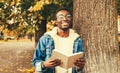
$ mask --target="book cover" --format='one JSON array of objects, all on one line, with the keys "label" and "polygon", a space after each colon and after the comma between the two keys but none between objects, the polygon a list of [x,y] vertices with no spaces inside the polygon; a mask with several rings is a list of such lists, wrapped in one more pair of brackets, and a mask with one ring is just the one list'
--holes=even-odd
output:
[{"label": "book cover", "polygon": [[50,58],[61,59],[62,63],[62,64],[59,66],[64,68],[67,69],[75,66],[74,63],[75,61],[83,56],[83,52],[73,53],[75,54],[69,55],[65,54],[62,52],[58,50],[53,50],[52,55],[52,57]]}]

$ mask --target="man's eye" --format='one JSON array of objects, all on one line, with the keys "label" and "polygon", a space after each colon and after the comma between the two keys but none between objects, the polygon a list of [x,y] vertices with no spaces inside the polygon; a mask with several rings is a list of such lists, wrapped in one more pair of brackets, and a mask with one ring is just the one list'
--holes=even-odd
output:
[{"label": "man's eye", "polygon": [[59,19],[63,19],[65,17],[63,16],[59,16]]},{"label": "man's eye", "polygon": [[70,18],[71,18],[71,15],[68,15],[65,17]]}]

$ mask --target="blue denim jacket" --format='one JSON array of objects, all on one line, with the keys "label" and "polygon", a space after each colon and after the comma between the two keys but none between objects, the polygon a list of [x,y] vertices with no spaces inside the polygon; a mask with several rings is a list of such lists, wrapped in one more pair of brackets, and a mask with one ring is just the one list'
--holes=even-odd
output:
[{"label": "blue denim jacket", "polygon": [[[44,70],[40,67],[41,68],[37,68],[36,63],[37,65],[51,57],[52,51],[53,50],[55,46],[54,45],[54,41],[52,37],[50,35],[46,34],[44,35],[40,38],[35,51],[33,59],[33,64],[37,72],[38,73],[55,73],[55,68],[49,68]],[[80,52],[84,52],[82,41],[82,38],[81,40],[78,36],[78,38],[76,38],[75,42],[74,40],[73,53]],[[73,73],[80,73],[82,72],[77,72],[75,67],[73,67],[72,72]]]}]

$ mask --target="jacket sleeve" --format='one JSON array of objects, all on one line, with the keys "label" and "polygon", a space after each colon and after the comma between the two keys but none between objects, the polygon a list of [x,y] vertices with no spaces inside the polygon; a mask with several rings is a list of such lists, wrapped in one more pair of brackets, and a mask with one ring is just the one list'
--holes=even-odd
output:
[{"label": "jacket sleeve", "polygon": [[79,52],[82,51],[80,52],[84,52],[83,44],[83,40],[79,38],[78,46]]},{"label": "jacket sleeve", "polygon": [[34,66],[36,71],[39,72],[45,71],[47,69],[43,69],[42,66],[42,62],[45,61],[46,53],[45,55],[46,42],[45,43],[46,39],[46,36],[42,36],[39,40],[34,53],[33,62],[32,62]]},{"label": "jacket sleeve", "polygon": [[[83,43],[82,39],[79,38],[78,41],[78,52],[83,52],[83,57],[81,58],[85,58],[85,56],[84,52],[85,52],[83,47]],[[74,73],[85,73],[84,68],[83,68],[79,71],[76,70],[78,69],[74,69],[77,71]]]}]

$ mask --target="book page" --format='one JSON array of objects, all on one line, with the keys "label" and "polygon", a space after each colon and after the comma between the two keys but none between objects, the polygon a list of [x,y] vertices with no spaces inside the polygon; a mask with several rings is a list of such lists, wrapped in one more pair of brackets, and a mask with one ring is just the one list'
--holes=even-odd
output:
[{"label": "book page", "polygon": [[82,58],[83,54],[83,52],[78,52],[80,53],[75,53],[72,55],[68,57],[68,61],[67,68],[70,68],[75,66],[75,64],[74,64],[77,59]]},{"label": "book page", "polygon": [[75,61],[83,56],[83,52],[75,53],[71,55],[67,55],[62,52],[58,50],[53,50],[52,55],[52,57],[50,58],[59,59],[62,61],[62,64],[59,66],[64,68],[67,69],[75,66],[74,63]]},{"label": "book page", "polygon": [[60,66],[64,68],[66,68],[68,66],[66,65],[68,60],[67,56],[60,51],[56,50],[53,50],[52,54],[52,58],[56,59],[60,59],[62,62],[62,64]]}]

